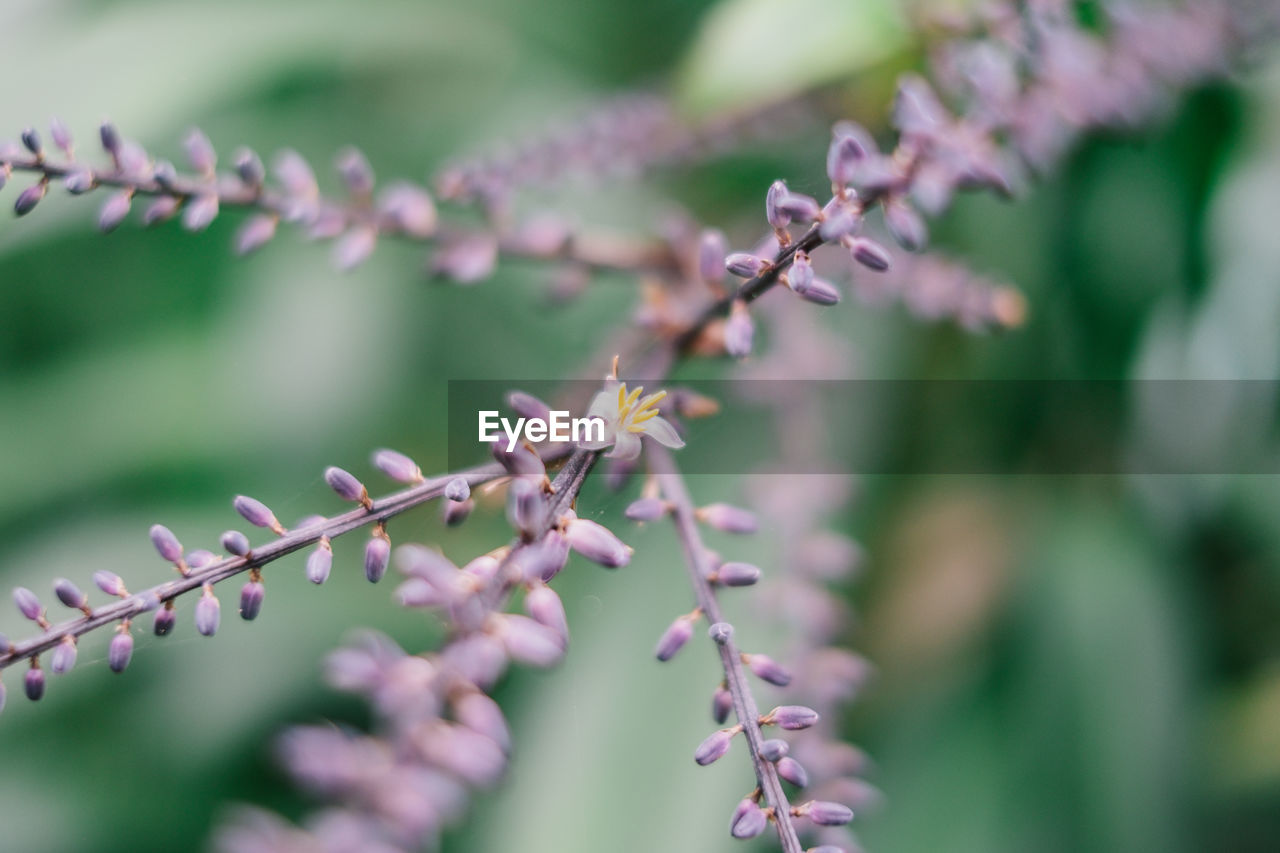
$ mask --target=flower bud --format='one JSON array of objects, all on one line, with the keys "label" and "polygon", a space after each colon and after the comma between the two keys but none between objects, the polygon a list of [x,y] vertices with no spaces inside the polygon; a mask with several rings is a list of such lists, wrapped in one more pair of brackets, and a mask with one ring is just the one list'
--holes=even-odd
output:
[{"label": "flower bud", "polygon": [[625,517],[632,521],[643,522],[655,521],[666,515],[669,510],[667,503],[659,498],[652,497],[648,498],[641,498],[631,503],[624,512]]},{"label": "flower bud", "polygon": [[663,663],[673,658],[693,635],[693,620],[686,616],[680,616],[669,626],[660,638],[655,650],[655,657]]},{"label": "flower bud", "polygon": [[522,548],[516,557],[522,576],[527,582],[538,581],[548,583],[562,570],[569,556],[569,546],[564,536],[556,531],[551,531],[538,542]]},{"label": "flower bud", "polygon": [[253,621],[259,614],[263,603],[265,592],[265,587],[260,581],[252,580],[243,585],[240,595],[240,615],[246,621]]},{"label": "flower bud", "polygon": [[24,691],[28,699],[32,701],[38,701],[43,697],[45,690],[45,678],[43,670],[33,667],[25,673],[24,682]]},{"label": "flower bud", "polygon": [[505,751],[509,751],[511,745],[509,729],[500,706],[492,698],[477,690],[468,690],[452,702],[453,715],[459,723],[469,729],[490,739]]},{"label": "flower bud", "polygon": [[438,215],[436,207],[430,194],[421,188],[407,183],[397,183],[388,187],[381,192],[377,207],[391,222],[395,227],[405,234],[421,239],[432,236],[436,230]]},{"label": "flower bud", "polygon": [[565,528],[564,535],[570,547],[580,555],[607,568],[617,568],[627,565],[634,550],[623,543],[609,530],[596,522],[575,517]]},{"label": "flower bud", "polygon": [[804,706],[792,705],[775,707],[765,718],[783,729],[788,730],[800,730],[808,728],[817,723],[819,719],[818,713],[812,709]]},{"label": "flower bud", "polygon": [[525,596],[524,607],[527,614],[539,623],[553,630],[561,637],[563,642],[567,642],[569,633],[568,621],[562,601],[556,592],[544,584],[539,583],[531,588]]},{"label": "flower bud", "polygon": [[376,535],[370,539],[365,548],[364,558],[365,576],[372,583],[377,583],[385,574],[390,560],[390,542],[384,535]]},{"label": "flower bud", "polygon": [[366,196],[372,191],[374,184],[374,175],[372,169],[363,153],[355,147],[345,147],[337,156],[335,163],[337,170],[349,192],[354,195],[361,196]]},{"label": "flower bud", "polygon": [[64,123],[59,118],[55,117],[51,119],[50,126],[51,136],[56,146],[70,157],[73,144],[72,134]]},{"label": "flower bud", "polygon": [[507,509],[508,520],[515,529],[527,536],[538,532],[546,516],[546,505],[542,497],[542,491],[539,486],[525,479],[516,479],[511,482],[508,492]]},{"label": "flower bud", "polygon": [[237,254],[245,255],[257,250],[274,238],[277,228],[277,217],[272,214],[256,214],[246,220],[238,230],[235,239],[235,250]]},{"label": "flower bud", "polygon": [[727,251],[727,243],[723,232],[713,229],[703,230],[700,240],[698,256],[698,269],[700,278],[707,284],[717,285],[723,282],[726,270],[725,266]]},{"label": "flower bud", "polygon": [[751,354],[754,334],[754,325],[745,301],[735,300],[732,304],[729,316],[724,327],[724,344],[726,353],[730,356],[736,358],[744,358]]},{"label": "flower bud", "polygon": [[817,219],[821,212],[821,206],[813,197],[799,193],[787,192],[779,198],[777,205],[781,212],[792,221],[804,223],[808,223]]},{"label": "flower bud", "polygon": [[458,477],[449,481],[446,485],[444,491],[444,496],[447,500],[455,502],[462,502],[469,499],[471,491],[470,486],[466,479]]},{"label": "flower bud", "polygon": [[331,571],[333,556],[332,550],[327,538],[322,538],[315,549],[309,554],[306,563],[306,575],[309,581],[317,585],[322,584],[328,579]]},{"label": "flower bud", "polygon": [[76,662],[77,654],[77,644],[72,636],[66,634],[54,649],[51,655],[51,661],[50,668],[53,673],[60,675],[70,671]]},{"label": "flower bud", "polygon": [[64,177],[64,186],[71,195],[80,195],[91,191],[96,185],[93,173],[88,167],[81,166],[73,169]]},{"label": "flower bud", "polygon": [[790,223],[790,216],[782,209],[781,204],[788,191],[785,182],[779,180],[772,183],[766,195],[766,217],[770,226],[776,230],[785,229]]},{"label": "flower bud", "polygon": [[761,570],[756,566],[742,562],[725,562],[715,572],[716,581],[723,586],[732,587],[750,586],[756,583],[761,576]]},{"label": "flower bud", "polygon": [[722,757],[727,753],[731,745],[733,736],[737,733],[736,729],[722,729],[713,733],[704,740],[695,751],[694,757],[696,763],[702,766],[708,765]]},{"label": "flower bud", "polygon": [[870,138],[866,132],[850,123],[843,123],[833,129],[833,138],[828,151],[827,160],[827,173],[830,180],[835,186],[846,186],[854,181],[858,164],[869,155],[866,140]]},{"label": "flower bud", "polygon": [[214,594],[212,584],[206,583],[203,588],[203,592],[195,607],[194,619],[197,630],[202,636],[214,636],[220,624],[220,603]]},{"label": "flower bud", "polygon": [[133,192],[129,189],[112,194],[103,205],[99,213],[98,226],[101,231],[108,233],[114,230],[120,225],[130,212]]},{"label": "flower bud", "polygon": [[732,639],[733,633],[733,629],[732,625],[726,622],[718,622],[711,625],[708,631],[710,638],[719,645],[725,645]]},{"label": "flower bud", "polygon": [[820,278],[814,278],[808,289],[800,295],[806,300],[815,304],[826,306],[837,304],[840,300],[839,292],[830,282]]},{"label": "flower bud", "polygon": [[503,617],[501,623],[501,639],[506,650],[513,660],[535,667],[547,667],[555,665],[563,658],[565,651],[565,643],[556,632],[538,622],[526,617],[508,614]]},{"label": "flower bud", "polygon": [[835,242],[855,232],[861,224],[861,218],[853,209],[846,205],[842,205],[830,211],[819,227],[819,236],[825,242]]},{"label": "flower bud", "polygon": [[810,818],[814,823],[823,826],[840,826],[849,823],[854,817],[852,810],[842,804],[824,801],[812,801],[800,807],[799,811]]},{"label": "flower bud", "polygon": [[153,172],[153,176],[158,184],[162,187],[168,189],[172,189],[177,181],[178,177],[176,168],[173,163],[167,160],[160,160],[155,165]]},{"label": "flower bud", "polygon": [[324,477],[329,486],[344,500],[352,502],[359,502],[363,503],[368,501],[368,493],[364,485],[355,477],[348,472],[338,467],[328,467],[324,473]]},{"label": "flower bud", "polygon": [[900,197],[896,196],[887,201],[884,206],[885,223],[891,235],[904,249],[914,252],[922,249],[927,242],[928,236],[927,227],[922,217],[909,203]]},{"label": "flower bud", "polygon": [[164,560],[171,563],[177,563],[183,559],[183,550],[182,546],[174,534],[165,526],[158,524],[151,526],[149,533],[152,542],[157,551]]},{"label": "flower bud", "polygon": [[374,466],[390,478],[404,483],[415,484],[423,481],[423,476],[421,470],[413,460],[403,454],[387,449],[382,449],[375,452],[372,458]]},{"label": "flower bud", "polygon": [[424,578],[412,577],[398,585],[394,594],[396,600],[402,607],[419,608],[438,608],[448,604],[448,598],[436,587]]},{"label": "flower bud", "polygon": [[725,503],[712,503],[698,509],[695,514],[699,520],[717,530],[728,533],[741,534],[751,534],[756,532],[758,528],[758,521],[756,515],[751,511]]},{"label": "flower bud", "polygon": [[216,167],[216,153],[212,144],[206,135],[197,128],[192,128],[184,139],[183,145],[189,163],[195,171],[207,175],[212,174]]},{"label": "flower bud", "polygon": [[813,268],[808,255],[802,252],[796,252],[787,274],[787,283],[791,290],[797,294],[804,295],[811,287],[815,278]]},{"label": "flower bud", "polygon": [[283,527],[272,512],[266,505],[255,499],[241,495],[234,498],[233,505],[237,512],[250,523],[256,526],[270,529],[281,535],[285,532]]},{"label": "flower bud", "polygon": [[56,597],[67,607],[79,610],[85,608],[87,604],[87,599],[74,583],[66,579],[57,579],[53,585]]},{"label": "flower bud", "polygon": [[179,199],[174,196],[162,196],[153,200],[146,208],[143,213],[142,220],[144,226],[149,227],[167,221],[172,218],[178,213],[180,205]]},{"label": "flower bud", "polygon": [[156,636],[165,636],[172,632],[176,622],[176,614],[171,601],[157,611],[153,621],[153,630]]},{"label": "flower bud", "polygon": [[801,788],[808,786],[808,776],[806,771],[795,759],[785,755],[777,761],[776,768],[780,777]]},{"label": "flower bud", "polygon": [[364,263],[373,254],[377,241],[377,232],[374,227],[366,225],[355,225],[348,230],[334,244],[332,255],[333,264],[339,270],[344,272],[352,270]]},{"label": "flower bud", "polygon": [[883,272],[889,269],[891,265],[891,257],[886,249],[874,241],[867,238],[854,238],[850,244],[850,252],[853,259],[860,264],[874,271]]},{"label": "flower bud", "polygon": [[186,562],[189,568],[195,569],[204,567],[212,564],[220,559],[217,555],[206,549],[198,549],[186,555]]},{"label": "flower bud", "polygon": [[104,150],[110,154],[117,155],[121,147],[122,141],[118,131],[112,122],[104,122],[100,125],[99,132],[99,136],[101,144]]},{"label": "flower bud", "polygon": [[762,758],[770,762],[776,762],[787,756],[789,749],[789,744],[784,740],[775,738],[762,741],[760,753]]},{"label": "flower bud", "polygon": [[99,570],[94,572],[93,577],[94,584],[106,594],[119,597],[127,597],[128,593],[121,577],[115,573],[105,570]]},{"label": "flower bud", "polygon": [[251,553],[251,549],[249,541],[245,535],[241,532],[236,530],[228,530],[222,534],[220,542],[223,549],[234,556],[245,557]]},{"label": "flower bud", "polygon": [[498,242],[493,236],[485,234],[477,234],[456,238],[438,247],[430,265],[433,275],[448,277],[458,284],[472,284],[487,278],[496,267],[498,252]]},{"label": "flower bud", "polygon": [[723,686],[719,686],[713,695],[712,710],[712,717],[719,724],[723,725],[728,719],[733,710],[733,702],[732,695],[728,689]]},{"label": "flower bud", "polygon": [[13,590],[13,599],[20,613],[29,620],[38,621],[42,618],[42,608],[38,599],[34,592],[24,587],[18,587]]},{"label": "flower bud", "polygon": [[34,128],[29,127],[22,131],[21,136],[21,140],[24,146],[33,154],[38,156],[42,156],[42,142],[39,132]]},{"label": "flower bud", "polygon": [[128,629],[124,628],[115,634],[109,644],[108,653],[108,663],[111,670],[116,673],[122,672],[130,662],[134,646],[134,640]]},{"label": "flower bud", "polygon": [[748,798],[741,801],[733,814],[730,830],[733,838],[743,840],[753,838],[764,832],[768,824],[768,815],[757,803]]},{"label": "flower bud", "polygon": [[28,214],[44,197],[47,191],[47,183],[43,180],[22,191],[16,200],[14,205],[15,215],[22,216]]},{"label": "flower bud", "polygon": [[755,278],[771,266],[769,261],[749,253],[734,253],[727,257],[725,263],[726,271],[738,277],[748,279]]},{"label": "flower bud", "polygon": [[782,687],[788,686],[792,679],[791,673],[767,655],[759,654],[744,655],[746,665],[756,676],[769,683]]},{"label": "flower bud", "polygon": [[188,231],[195,232],[203,231],[211,224],[218,214],[219,210],[219,196],[213,192],[205,192],[188,201],[183,210],[182,224]]},{"label": "flower bud", "polygon": [[459,502],[447,500],[442,504],[442,517],[446,526],[453,527],[462,524],[469,516],[475,506],[474,500],[469,499]]}]

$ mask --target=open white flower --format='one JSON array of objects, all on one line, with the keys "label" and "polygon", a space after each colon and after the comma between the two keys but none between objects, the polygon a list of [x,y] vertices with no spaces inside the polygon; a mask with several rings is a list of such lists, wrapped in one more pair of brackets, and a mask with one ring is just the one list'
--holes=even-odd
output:
[{"label": "open white flower", "polygon": [[641,453],[641,435],[647,435],[669,448],[678,449],[684,446],[684,442],[670,423],[658,414],[657,404],[666,397],[666,391],[661,391],[642,397],[643,387],[637,387],[629,392],[625,383],[618,383],[615,390],[611,387],[598,393],[592,401],[587,414],[588,418],[598,418],[605,423],[601,440],[578,442],[581,447],[591,450],[599,450],[612,446],[612,450],[606,455],[612,458],[633,459]]}]

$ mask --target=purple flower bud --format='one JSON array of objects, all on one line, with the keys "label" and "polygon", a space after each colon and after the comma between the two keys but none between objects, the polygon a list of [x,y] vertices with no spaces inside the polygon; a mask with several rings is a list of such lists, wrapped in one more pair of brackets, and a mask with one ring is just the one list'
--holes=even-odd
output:
[{"label": "purple flower bud", "polygon": [[734,253],[727,257],[725,263],[726,269],[729,273],[741,278],[750,279],[759,275],[772,265],[766,260],[749,253]]},{"label": "purple flower bud", "polygon": [[524,602],[524,607],[527,614],[537,622],[553,630],[561,637],[563,642],[567,642],[569,633],[568,622],[563,604],[556,592],[544,584],[537,584],[527,592]]},{"label": "purple flower bud", "polygon": [[502,617],[501,639],[506,650],[513,660],[535,667],[548,667],[556,664],[562,659],[565,651],[564,641],[555,631],[530,618],[509,614]]},{"label": "purple flower bud", "polygon": [[758,528],[758,521],[756,515],[751,511],[725,503],[713,503],[700,508],[696,512],[697,518],[704,523],[717,530],[724,532],[738,534],[751,534],[756,532]]},{"label": "purple flower bud", "polygon": [[452,527],[460,525],[467,519],[474,508],[475,503],[472,499],[459,502],[447,500],[442,504],[442,517],[446,526]]},{"label": "purple flower bud", "polygon": [[509,451],[505,442],[498,441],[491,444],[491,452],[496,461],[500,462],[511,474],[518,477],[537,481],[541,481],[546,475],[545,465],[537,452],[527,445],[521,444]]},{"label": "purple flower bud", "polygon": [[852,810],[842,804],[823,801],[812,801],[800,807],[800,811],[805,814],[816,824],[823,826],[840,826],[850,823],[854,816]]},{"label": "purple flower bud", "polygon": [[94,584],[105,593],[109,595],[121,597],[126,597],[128,594],[122,578],[118,575],[112,572],[105,570],[99,570],[94,572],[93,577]]},{"label": "purple flower bud", "polygon": [[396,183],[383,190],[378,201],[378,208],[391,222],[400,231],[410,236],[422,239],[432,236],[436,230],[438,215],[436,207],[430,194],[421,188],[407,183]]},{"label": "purple flower bud", "polygon": [[216,562],[220,559],[217,555],[206,549],[198,549],[186,555],[186,560],[188,567],[193,569],[202,568]]},{"label": "purple flower bud", "polygon": [[930,84],[918,75],[904,75],[899,81],[899,86],[893,108],[893,124],[906,136],[930,136],[939,132],[948,123],[948,114]]},{"label": "purple flower bud", "polygon": [[733,838],[743,840],[753,838],[764,832],[768,824],[768,814],[749,798],[741,801],[733,814],[731,821],[730,831]]},{"label": "purple flower bud", "polygon": [[326,539],[322,539],[315,549],[309,554],[306,563],[306,577],[314,584],[323,584],[329,577],[332,565],[333,556],[331,547]]},{"label": "purple flower bud", "polygon": [[724,281],[726,269],[727,242],[723,232],[713,229],[709,229],[702,232],[699,245],[698,268],[700,278],[707,284],[718,285]]},{"label": "purple flower bud", "polygon": [[580,555],[607,568],[617,568],[627,565],[634,550],[623,543],[608,529],[597,523],[586,519],[575,518],[565,528],[564,535],[570,547]]},{"label": "purple flower bud", "polygon": [[261,159],[253,150],[246,147],[239,147],[233,153],[233,160],[235,171],[242,182],[249,187],[260,187],[265,179],[265,168]]},{"label": "purple flower bud", "polygon": [[842,123],[833,128],[833,138],[827,154],[827,174],[833,185],[844,186],[854,181],[858,164],[868,156],[875,148],[869,148],[870,138],[866,131],[850,123]]},{"label": "purple flower bud", "polygon": [[50,668],[53,673],[60,675],[70,671],[76,662],[77,654],[77,646],[75,640],[67,634],[52,651]]},{"label": "purple flower bud", "polygon": [[732,694],[723,686],[719,686],[713,695],[712,710],[713,719],[719,724],[723,725],[728,719],[733,710],[733,705]]},{"label": "purple flower bud", "polygon": [[344,500],[354,502],[368,502],[368,493],[365,487],[358,479],[348,472],[338,467],[328,467],[324,473],[324,477],[329,486]]},{"label": "purple flower bud", "polygon": [[746,304],[741,300],[735,300],[732,305],[729,316],[724,326],[724,345],[726,353],[733,358],[744,358],[751,354],[754,334],[754,325]]},{"label": "purple flower bud", "polygon": [[40,156],[42,155],[42,142],[39,132],[34,128],[29,127],[22,131],[21,136],[21,140],[24,146],[33,154]]},{"label": "purple flower bud", "polygon": [[358,225],[349,229],[334,245],[332,259],[335,267],[341,271],[349,271],[363,264],[371,255],[376,247],[377,233],[375,227],[364,225]]},{"label": "purple flower bud", "polygon": [[790,216],[781,208],[781,203],[788,192],[785,182],[779,180],[771,184],[766,196],[766,217],[771,227],[777,230],[785,229],[790,223]]},{"label": "purple flower bud", "polygon": [[919,251],[927,243],[928,235],[927,228],[922,217],[908,202],[899,197],[894,197],[884,204],[885,223],[891,235],[907,251]]},{"label": "purple flower bud", "polygon": [[172,632],[176,622],[176,613],[170,602],[156,612],[153,623],[153,631],[156,636],[165,636]]},{"label": "purple flower bud", "polygon": [[444,497],[448,500],[454,502],[462,502],[469,499],[471,491],[470,486],[466,479],[458,477],[449,481],[446,485],[444,491]]},{"label": "purple flower bud", "polygon": [[821,205],[811,196],[791,192],[787,192],[778,200],[777,205],[780,211],[790,220],[803,223],[808,223],[817,219],[821,212]]},{"label": "purple flower bud", "polygon": [[423,478],[421,470],[413,460],[403,454],[387,449],[382,449],[375,452],[372,458],[374,466],[392,479],[405,483],[414,484],[422,482]]},{"label": "purple flower bud", "polygon": [[376,583],[382,579],[388,569],[391,546],[385,535],[380,536],[376,535],[370,539],[365,548],[364,558],[365,576],[372,583]]},{"label": "purple flower bud", "polygon": [[511,391],[506,398],[507,404],[517,415],[529,419],[550,420],[551,412],[550,407],[543,401],[537,397],[522,391]]},{"label": "purple flower bud", "polygon": [[252,621],[259,615],[263,603],[265,592],[265,587],[260,581],[252,580],[243,585],[240,595],[240,615],[246,621]]},{"label": "purple flower bud", "polygon": [[38,701],[43,697],[45,690],[45,678],[43,670],[33,667],[27,671],[24,680],[24,690],[27,698],[33,701]]},{"label": "purple flower bud", "polygon": [[431,267],[432,274],[449,278],[460,284],[473,284],[490,276],[496,266],[498,254],[498,242],[491,234],[473,234],[457,238],[439,246],[432,260]]},{"label": "purple flower bud", "polygon": [[782,687],[788,686],[792,679],[791,673],[768,656],[763,654],[744,655],[746,665],[756,676],[769,683]]},{"label": "purple flower bud", "polygon": [[367,159],[361,151],[354,147],[348,147],[341,150],[337,156],[335,166],[345,185],[350,193],[357,196],[366,196],[370,194],[374,185],[374,175]]},{"label": "purple flower bud", "polygon": [[133,652],[134,644],[133,638],[126,628],[115,634],[109,644],[108,653],[108,663],[111,670],[116,673],[120,673],[128,666]]},{"label": "purple flower bud", "polygon": [[79,610],[86,606],[87,600],[85,596],[74,583],[66,579],[59,579],[54,582],[53,587],[56,597],[67,607]]},{"label": "purple flower bud", "polygon": [[197,128],[192,128],[184,139],[183,145],[188,161],[194,170],[203,174],[210,174],[214,172],[216,165],[216,153],[211,142],[205,134]]},{"label": "purple flower bud", "polygon": [[854,210],[846,205],[842,205],[830,211],[819,227],[819,235],[824,242],[835,242],[855,232],[861,226],[861,218]]},{"label": "purple flower bud", "polygon": [[693,620],[686,616],[681,616],[673,621],[660,638],[655,650],[655,657],[663,663],[673,658],[693,635]]},{"label": "purple flower bud", "polygon": [[664,500],[654,497],[640,498],[629,505],[624,512],[625,517],[633,521],[642,522],[656,521],[666,515],[669,510],[668,506]]},{"label": "purple flower bud", "polygon": [[219,210],[219,196],[213,192],[207,192],[187,201],[183,211],[183,225],[188,231],[197,232],[204,230],[211,224],[218,214]]},{"label": "purple flower bud", "polygon": [[787,274],[787,284],[795,293],[803,295],[811,288],[815,277],[813,267],[808,255],[802,252],[796,252]]},{"label": "purple flower bud", "polygon": [[761,744],[760,754],[762,758],[770,762],[776,762],[788,755],[789,749],[789,744],[784,740],[775,738],[766,740]]},{"label": "purple flower bud", "polygon": [[702,766],[708,765],[722,757],[727,753],[731,745],[733,737],[737,733],[737,729],[720,729],[709,736],[696,748],[694,756],[695,762]]},{"label": "purple flower bud", "polygon": [[167,160],[160,160],[155,165],[153,172],[153,176],[158,184],[165,188],[173,188],[177,181],[178,177],[176,168],[173,163]]},{"label": "purple flower bud", "polygon": [[510,734],[504,715],[498,703],[488,696],[478,690],[468,690],[452,702],[453,715],[459,723],[469,729],[490,739],[505,751],[510,749]]},{"label": "purple flower bud", "polygon": [[507,508],[508,520],[515,529],[527,535],[538,531],[546,516],[546,504],[543,500],[541,487],[525,479],[516,479],[511,482],[508,493]]},{"label": "purple flower bud", "polygon": [[549,533],[538,542],[520,549],[516,557],[523,578],[528,582],[539,581],[546,583],[553,579],[563,568],[569,556],[569,546],[564,536],[554,531]]},{"label": "purple flower bud", "polygon": [[67,174],[64,179],[64,186],[71,195],[80,195],[91,191],[96,185],[93,173],[89,168],[81,166],[75,169]]},{"label": "purple flower bud", "polygon": [[104,122],[100,125],[99,132],[99,136],[101,144],[104,150],[113,156],[117,156],[121,148],[122,140],[116,127],[111,122]]},{"label": "purple flower bud", "polygon": [[403,607],[420,608],[438,608],[448,604],[448,597],[440,590],[424,578],[412,577],[397,586],[394,596],[397,602]]},{"label": "purple flower bud", "polygon": [[874,271],[881,272],[888,270],[891,265],[891,257],[886,249],[874,241],[867,238],[854,238],[850,245],[850,253],[854,260],[864,266]]},{"label": "purple flower bud", "polygon": [[716,571],[716,579],[722,585],[729,587],[736,587],[749,586],[755,584],[761,576],[761,570],[756,566],[742,562],[725,562]]},{"label": "purple flower bud", "polygon": [[212,584],[206,583],[203,588],[203,592],[195,607],[194,619],[197,630],[202,636],[213,636],[219,627],[220,619],[220,604],[213,591]]},{"label": "purple flower bud", "polygon": [[161,196],[152,201],[143,212],[142,221],[144,226],[149,227],[167,221],[172,218],[178,213],[180,206],[179,198],[172,196]]},{"label": "purple flower bud", "polygon": [[131,210],[132,190],[124,190],[110,196],[100,210],[98,222],[99,229],[105,233],[115,230],[123,221]]},{"label": "purple flower bud", "polygon": [[247,219],[238,230],[235,239],[235,250],[237,254],[244,255],[256,251],[274,238],[277,228],[277,216],[270,214],[257,214]]},{"label": "purple flower bud", "polygon": [[59,118],[55,117],[51,119],[50,126],[51,136],[56,146],[64,152],[70,155],[73,144],[73,140],[72,135],[66,125]]},{"label": "purple flower bud", "polygon": [[806,771],[795,759],[785,755],[777,761],[776,768],[780,777],[801,788],[808,786],[808,776]]},{"label": "purple flower bud", "polygon": [[251,552],[250,544],[248,539],[242,532],[235,530],[228,530],[221,535],[221,547],[233,556],[244,557],[248,556]]},{"label": "purple flower bud", "polygon": [[804,299],[815,304],[826,306],[837,304],[840,300],[839,292],[831,283],[823,279],[815,277],[807,290],[800,295]]},{"label": "purple flower bud", "polygon": [[16,587],[13,592],[13,599],[20,613],[29,620],[38,621],[42,618],[42,609],[39,601],[35,593],[24,587]]},{"label": "purple flower bud", "polygon": [[804,706],[792,705],[775,707],[766,717],[785,730],[800,730],[808,728],[817,723],[819,719],[818,713],[812,709]]},{"label": "purple flower bud", "polygon": [[250,523],[256,526],[270,529],[279,534],[283,533],[284,529],[273,513],[266,505],[255,499],[240,494],[233,501],[233,505],[237,512]]},{"label": "purple flower bud", "polygon": [[171,563],[177,563],[183,559],[183,550],[182,546],[174,534],[165,526],[157,524],[151,527],[149,533],[152,543],[162,558]]},{"label": "purple flower bud", "polygon": [[43,180],[22,191],[15,202],[14,208],[16,215],[21,216],[28,214],[45,196],[47,189],[47,183]]},{"label": "purple flower bud", "polygon": [[719,645],[725,645],[732,639],[733,633],[733,629],[732,625],[726,622],[718,622],[711,625],[708,630],[708,634],[711,639]]}]

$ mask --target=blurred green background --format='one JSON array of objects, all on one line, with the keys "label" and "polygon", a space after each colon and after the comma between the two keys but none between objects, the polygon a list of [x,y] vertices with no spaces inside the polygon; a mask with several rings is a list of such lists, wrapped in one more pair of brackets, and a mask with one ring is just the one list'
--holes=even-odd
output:
[{"label": "blurred green background", "polygon": [[[844,722],[849,736],[873,755],[888,807],[856,824],[872,851],[1280,850],[1280,492],[1275,477],[940,477],[921,474],[867,478],[842,522],[869,550],[867,579],[846,591],[862,615],[847,641],[873,659],[880,676]],[[116,569],[136,588],[167,577],[145,535],[160,520],[197,548],[237,522],[229,497],[257,495],[286,520],[338,508],[319,475],[331,463],[369,477],[368,451],[396,446],[435,471],[442,463],[447,379],[553,378],[583,365],[634,301],[629,281],[606,282],[564,309],[546,305],[542,270],[513,264],[476,289],[425,283],[420,249],[388,244],[352,276],[331,271],[327,251],[288,233],[249,260],[231,257],[232,213],[201,235],[128,226],[107,238],[93,230],[96,205],[56,191],[25,221],[0,220],[0,575],[48,596],[52,578]],[[844,78],[848,105],[871,123],[885,114],[893,73],[920,60],[890,1],[786,0],[407,3],[6,0],[0,14],[5,135],[58,114],[86,141],[104,116],[160,154],[175,156],[184,129],[198,123],[226,155],[242,141],[265,153],[290,144],[321,166],[344,143],[362,146],[381,176],[422,178],[447,158],[545,126],[609,95],[639,88],[671,93],[697,113]],[[856,346],[859,374],[879,378],[1275,378],[1280,357],[1280,68],[1262,63],[1237,81],[1189,93],[1149,132],[1089,140],[1054,178],[1015,205],[967,197],[937,226],[935,242],[1024,288],[1032,308],[1029,326],[1004,336],[975,336],[848,301],[825,318]],[[431,645],[438,629],[359,577],[358,542],[339,542],[334,580],[313,589],[297,557],[270,568],[264,617],[250,625],[228,615],[215,641],[193,636],[187,602],[175,635],[160,642],[142,632],[130,671],[114,677],[104,664],[106,636],[85,640],[75,674],[56,678],[39,706],[23,701],[14,672],[0,729],[0,850],[166,851],[196,849],[231,803],[258,802],[297,816],[306,805],[273,767],[270,738],[290,721],[363,720],[362,706],[321,686],[319,660],[356,626],[376,625],[414,650]],[[445,841],[446,850],[751,850],[727,839],[727,819],[750,774],[741,754],[703,770],[688,759],[703,734],[715,660],[701,647],[663,668],[650,659],[654,638],[689,601],[668,530],[619,528],[641,555],[627,571],[606,574],[576,561],[558,583],[575,631],[569,661],[553,673],[517,673],[500,690],[519,744],[509,781]],[[623,224],[646,225],[675,201],[746,246],[759,235],[763,186],[780,175],[802,188],[820,185],[825,129],[814,125],[788,140],[737,151],[708,169],[669,169],[640,184],[565,188],[553,201]],[[915,447],[1000,433],[1030,454],[1061,425],[1026,406],[976,419],[905,422],[909,411],[884,413],[888,440]],[[428,510],[393,525],[396,540],[428,539],[461,560],[506,538],[501,513],[485,512],[447,533]],[[1183,430],[1128,400],[1123,411],[1141,440],[1176,440]],[[594,517],[615,524],[627,499],[592,486],[582,501]],[[1274,442],[1274,417],[1201,426]],[[696,479],[700,498],[740,498],[733,477]],[[1115,412],[1073,412],[1081,430]],[[10,608],[0,624],[13,637],[26,629]],[[730,606],[747,618],[749,595]]]}]

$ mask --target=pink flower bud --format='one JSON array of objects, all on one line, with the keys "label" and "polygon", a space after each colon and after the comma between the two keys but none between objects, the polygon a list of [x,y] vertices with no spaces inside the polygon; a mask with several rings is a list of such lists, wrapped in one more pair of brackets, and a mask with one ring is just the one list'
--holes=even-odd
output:
[{"label": "pink flower bud", "polygon": [[609,530],[596,522],[575,517],[565,528],[564,535],[570,547],[580,555],[607,568],[618,568],[629,564],[633,549],[623,543]]},{"label": "pink flower bud", "polygon": [[731,745],[733,737],[737,733],[735,729],[722,729],[711,734],[699,745],[694,754],[695,762],[702,766],[708,765],[722,757],[727,753]]},{"label": "pink flower bud", "polygon": [[730,832],[733,838],[743,840],[753,838],[760,835],[768,826],[768,815],[757,803],[750,799],[744,799],[738,805],[731,820]]},{"label": "pink flower bud", "polygon": [[756,515],[751,511],[725,503],[713,503],[700,508],[696,513],[699,520],[713,528],[724,532],[738,534],[751,534],[756,532],[758,528],[758,521]]},{"label": "pink flower bud", "polygon": [[769,683],[783,687],[787,686],[792,679],[790,672],[765,654],[744,655],[745,661],[750,669],[756,676]]},{"label": "pink flower bud", "polygon": [[387,449],[382,449],[375,452],[372,458],[374,466],[392,479],[405,483],[414,484],[422,482],[423,478],[421,470],[413,460],[403,454]]},{"label": "pink flower bud", "polygon": [[819,719],[818,713],[812,709],[804,706],[792,705],[775,707],[766,717],[785,730],[800,730],[808,728],[817,723]]}]

